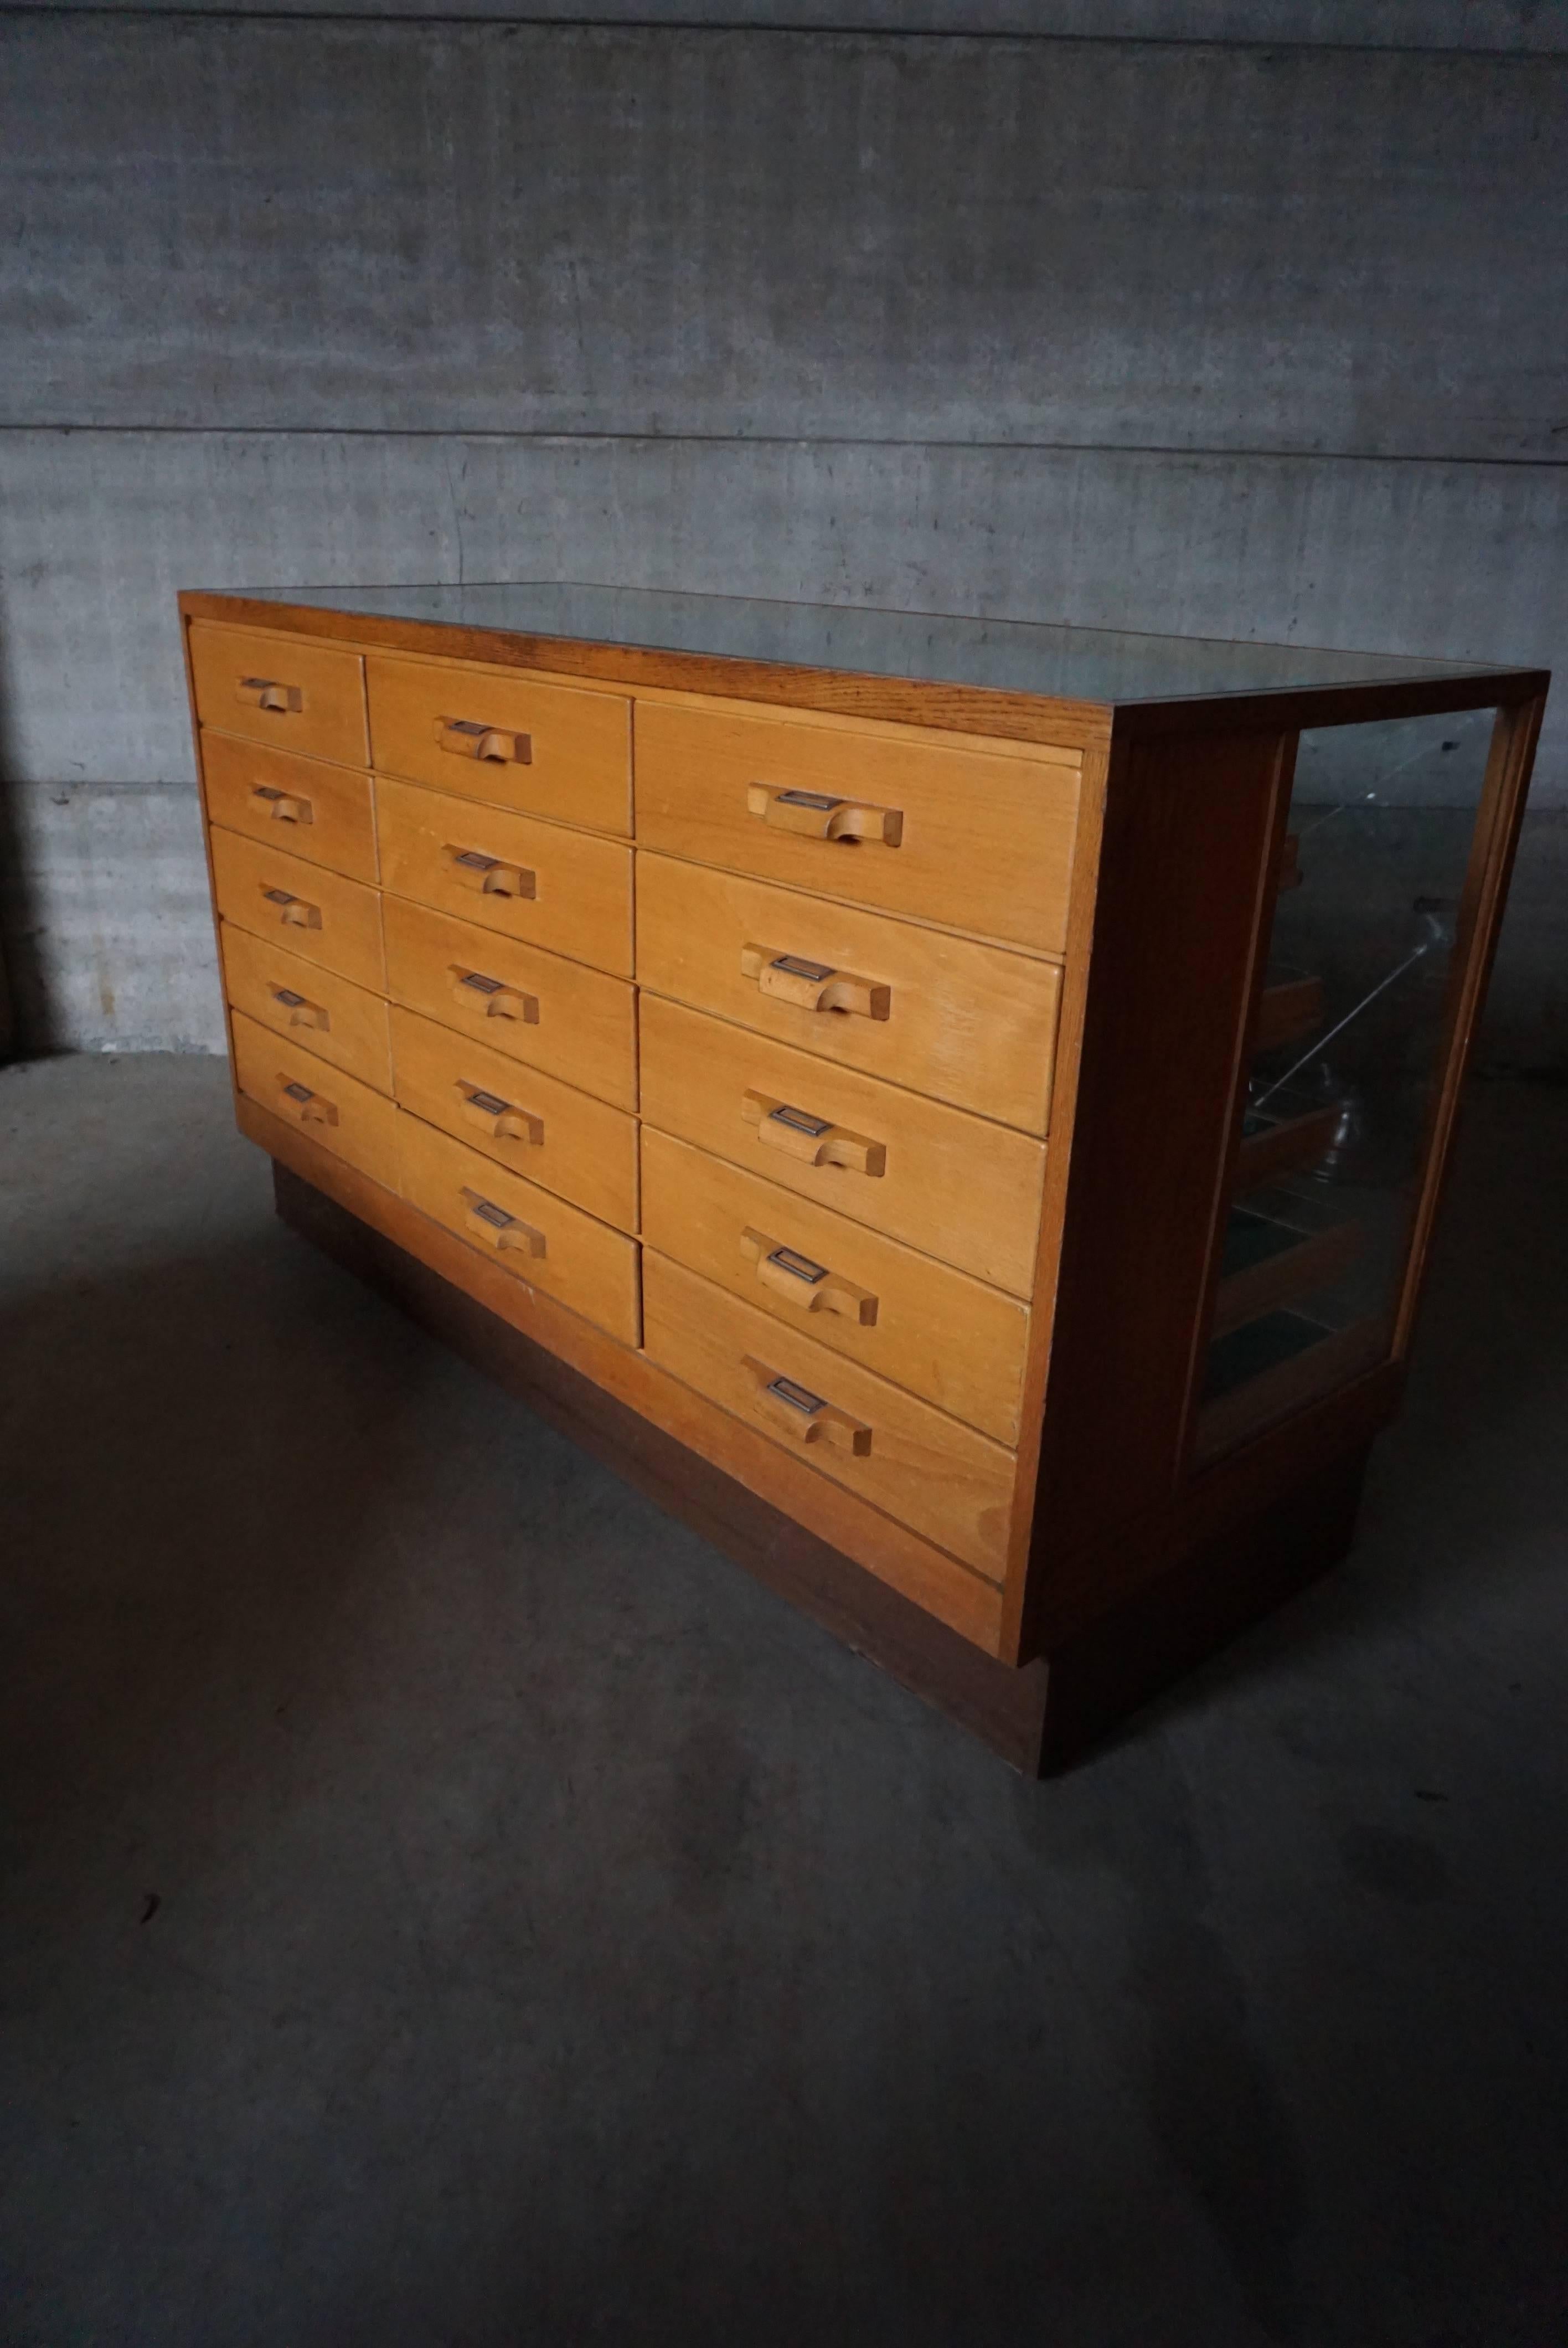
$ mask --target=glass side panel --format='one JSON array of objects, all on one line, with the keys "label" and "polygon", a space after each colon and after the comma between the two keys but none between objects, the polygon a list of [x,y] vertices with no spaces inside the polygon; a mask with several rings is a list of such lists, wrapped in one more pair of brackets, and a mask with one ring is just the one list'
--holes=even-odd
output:
[{"label": "glass side panel", "polygon": [[1224,1232],[1215,1309],[1200,1399],[1198,1457],[1213,1457],[1389,1355],[1442,1065],[1456,924],[1496,713],[1488,710],[1302,733],[1243,1121],[1237,1186]]},{"label": "glass side panel", "polygon": [[1122,632],[1008,619],[986,619],[564,583],[473,583],[373,587],[323,585],[229,589],[221,592],[348,613],[906,678],[1105,703],[1436,679],[1489,673],[1471,664],[1273,644]]}]

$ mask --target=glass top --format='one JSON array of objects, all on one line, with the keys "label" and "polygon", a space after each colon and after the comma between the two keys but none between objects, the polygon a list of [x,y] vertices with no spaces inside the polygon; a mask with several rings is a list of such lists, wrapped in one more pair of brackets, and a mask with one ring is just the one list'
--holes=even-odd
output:
[{"label": "glass top", "polygon": [[220,592],[344,613],[932,682],[1101,703],[1120,703],[1460,677],[1494,673],[1490,665],[1261,643],[1153,634],[1001,618],[989,619],[576,583],[498,582],[370,587],[333,585],[237,589]]}]

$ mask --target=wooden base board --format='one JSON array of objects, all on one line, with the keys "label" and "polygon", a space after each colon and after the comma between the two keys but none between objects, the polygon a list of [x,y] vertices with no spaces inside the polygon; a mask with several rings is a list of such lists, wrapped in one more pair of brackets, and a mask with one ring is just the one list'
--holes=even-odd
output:
[{"label": "wooden base board", "polygon": [[273,1188],[281,1219],[682,1521],[1030,1776],[1061,1769],[1181,1673],[1340,1558],[1350,1544],[1367,1451],[1364,1447],[1189,1556],[1049,1655],[1017,1669],[994,1660],[493,1313],[276,1159]]}]

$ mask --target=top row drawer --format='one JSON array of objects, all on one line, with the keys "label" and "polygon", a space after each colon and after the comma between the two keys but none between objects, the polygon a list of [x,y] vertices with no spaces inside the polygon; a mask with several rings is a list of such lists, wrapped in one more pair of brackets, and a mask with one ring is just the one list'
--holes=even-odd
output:
[{"label": "top row drawer", "polygon": [[197,714],[210,729],[423,783],[445,792],[625,837],[631,829],[630,701],[624,695],[560,685],[493,668],[360,654],[310,641],[194,623],[190,631]]},{"label": "top row drawer", "polygon": [[[1063,952],[1078,806],[1080,758],[1069,750],[983,747],[903,729],[877,729],[807,716],[641,699],[636,708],[636,836],[641,847],[1048,954]],[[486,666],[356,653],[295,637],[193,623],[190,636],[198,715],[210,728],[425,785],[444,793],[628,839],[632,833],[632,698]]]}]

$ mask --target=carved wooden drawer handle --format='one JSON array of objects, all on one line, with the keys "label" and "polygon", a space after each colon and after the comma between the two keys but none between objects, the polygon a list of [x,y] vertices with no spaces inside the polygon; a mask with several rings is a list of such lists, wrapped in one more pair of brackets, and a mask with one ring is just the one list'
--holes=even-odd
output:
[{"label": "carved wooden drawer handle", "polygon": [[759,782],[747,785],[747,811],[775,828],[827,841],[872,841],[895,849],[901,845],[903,817],[899,810],[797,788],[776,788]]},{"label": "carved wooden drawer handle", "polygon": [[534,1146],[543,1146],[544,1129],[542,1118],[487,1090],[458,1078],[455,1086],[464,1119],[494,1138],[518,1139]]},{"label": "carved wooden drawer handle", "polygon": [[531,765],[531,738],[528,735],[494,727],[477,721],[444,717],[436,720],[435,733],[441,750],[477,760]]},{"label": "carved wooden drawer handle", "polygon": [[309,1028],[325,1032],[330,1030],[330,1016],[325,1007],[315,1004],[286,986],[272,984],[269,990],[276,1002],[289,1013],[290,1026]]},{"label": "carved wooden drawer handle", "polygon": [[761,994],[797,1005],[812,1013],[854,1014],[884,1022],[890,1017],[890,986],[796,955],[750,943],[742,948],[741,963],[743,974],[756,981]]},{"label": "carved wooden drawer handle", "polygon": [[546,1235],[470,1188],[464,1187],[459,1194],[466,1208],[465,1226],[500,1252],[516,1251],[536,1259],[546,1254]]},{"label": "carved wooden drawer handle", "polygon": [[257,811],[272,819],[305,826],[313,824],[313,804],[308,798],[296,794],[289,794],[274,787],[258,784],[251,787],[251,801],[260,803]]},{"label": "carved wooden drawer handle", "polygon": [[867,1327],[876,1324],[878,1298],[797,1251],[753,1229],[744,1228],[740,1234],[741,1253],[756,1265],[758,1282],[778,1293],[795,1309],[808,1313],[827,1312]]},{"label": "carved wooden drawer handle", "polygon": [[277,714],[297,714],[302,710],[303,697],[301,688],[272,679],[251,676],[237,679],[236,698],[241,704]]},{"label": "carved wooden drawer handle", "polygon": [[318,1125],[335,1127],[340,1122],[336,1105],[300,1081],[290,1078],[280,1072],[277,1078],[282,1111],[302,1126]]},{"label": "carved wooden drawer handle", "polygon": [[757,1128],[759,1141],[811,1166],[836,1166],[877,1178],[886,1174],[886,1146],[790,1105],[749,1089],[743,1095],[742,1110],[746,1122]]},{"label": "carved wooden drawer handle", "polygon": [[476,850],[463,849],[448,843],[441,851],[450,870],[461,883],[474,891],[533,901],[537,895],[537,875],[532,870],[516,865]]},{"label": "carved wooden drawer handle", "polygon": [[871,1455],[874,1430],[824,1397],[754,1357],[743,1356],[742,1366],[756,1383],[759,1402],[770,1416],[802,1444],[819,1442],[856,1457]]},{"label": "carved wooden drawer handle", "polygon": [[529,1025],[539,1024],[539,999],[491,975],[456,966],[449,966],[448,978],[453,997],[465,1011],[479,1016],[506,1018]]},{"label": "carved wooden drawer handle", "polygon": [[286,890],[275,887],[263,887],[261,892],[265,901],[279,909],[281,919],[285,925],[318,930],[323,926],[320,908]]}]

